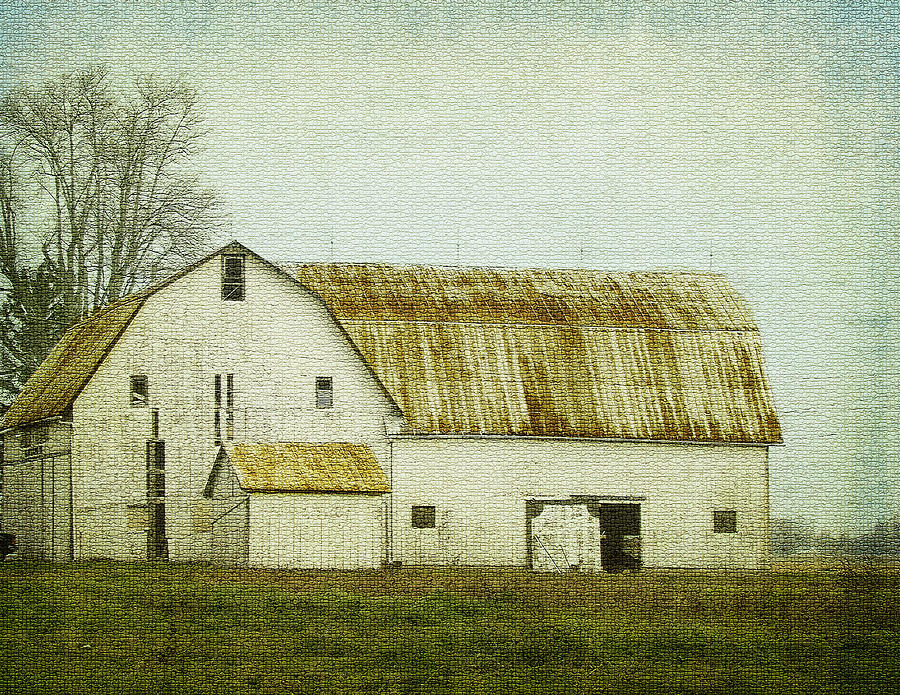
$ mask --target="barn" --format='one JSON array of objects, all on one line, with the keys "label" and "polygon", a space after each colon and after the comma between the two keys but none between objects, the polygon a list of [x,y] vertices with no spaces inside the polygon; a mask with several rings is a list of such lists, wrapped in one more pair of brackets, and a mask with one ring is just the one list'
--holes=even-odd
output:
[{"label": "barn", "polygon": [[720,275],[689,272],[606,273],[593,270],[511,269],[340,264],[274,265],[236,241],[147,290],[103,308],[69,329],[4,416],[3,527],[18,536],[21,556],[62,561],[90,558],[199,560],[251,566],[349,568],[402,564],[522,566],[544,571],[615,571],[631,567],[765,567],[768,555],[768,447],[783,442],[767,381],[758,329],[745,302]]}]

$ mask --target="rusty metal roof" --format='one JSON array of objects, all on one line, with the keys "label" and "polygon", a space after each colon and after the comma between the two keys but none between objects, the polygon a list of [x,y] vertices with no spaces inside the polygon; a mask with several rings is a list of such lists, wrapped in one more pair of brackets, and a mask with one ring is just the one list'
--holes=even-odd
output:
[{"label": "rusty metal roof", "polygon": [[765,376],[758,331],[745,303],[719,275],[695,273],[603,273],[598,271],[529,269],[524,270],[328,264],[290,267],[302,284],[321,297],[406,418],[413,433],[569,437],[758,443],[781,442],[781,435]]},{"label": "rusty metal roof", "polygon": [[686,330],[753,330],[757,329],[745,301],[730,288],[723,276],[698,273],[607,273],[589,270],[507,269],[377,265],[317,264],[286,266],[303,284],[320,296],[339,319],[363,321],[409,321],[592,326]]},{"label": "rusty metal roof", "polygon": [[240,485],[244,490],[255,491],[342,492],[347,493],[385,493],[391,491],[384,472],[377,462],[371,449],[366,445],[337,442],[321,443],[281,442],[277,443],[225,443],[225,449],[237,473]]},{"label": "rusty metal roof", "polygon": [[[764,370],[759,334],[746,303],[721,276],[701,273],[606,273],[591,270],[499,269],[369,265],[319,264],[278,268],[320,297],[375,376],[401,410],[413,432],[427,434],[469,434],[763,443],[782,441]],[[63,413],[70,406],[149,295],[216,255],[211,255],[152,288],[111,305],[71,328],[28,382],[5,416],[2,427],[14,427]],[[236,242],[217,252],[250,251]]]},{"label": "rusty metal roof", "polygon": [[5,415],[2,422],[2,428],[15,427],[62,414],[70,406],[124,330],[143,305],[149,293],[141,292],[113,303],[73,326],[67,331],[30,378]]}]

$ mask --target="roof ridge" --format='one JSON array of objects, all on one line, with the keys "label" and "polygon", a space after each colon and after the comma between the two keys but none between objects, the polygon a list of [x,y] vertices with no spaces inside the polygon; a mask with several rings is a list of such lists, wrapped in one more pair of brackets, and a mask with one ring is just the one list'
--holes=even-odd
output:
[{"label": "roof ridge", "polygon": [[601,268],[576,267],[570,268],[542,266],[503,266],[481,265],[458,265],[414,263],[352,262],[313,262],[287,261],[274,264],[291,271],[300,268],[362,268],[419,269],[452,270],[462,271],[471,270],[483,270],[505,272],[553,272],[576,273],[598,273],[609,276],[622,275],[683,275],[722,278],[728,277],[723,273],[695,270],[662,269],[629,271],[615,270],[605,270]]},{"label": "roof ridge", "polygon": [[540,322],[483,321],[471,320],[467,321],[451,320],[409,319],[348,318],[341,317],[339,320],[344,323],[418,324],[441,325],[480,326],[503,326],[548,329],[570,328],[575,329],[595,329],[615,331],[646,331],[684,333],[711,333],[720,332],[743,333],[759,333],[759,327],[723,328],[711,328],[707,327],[685,328],[642,326],[613,326],[615,325]]}]

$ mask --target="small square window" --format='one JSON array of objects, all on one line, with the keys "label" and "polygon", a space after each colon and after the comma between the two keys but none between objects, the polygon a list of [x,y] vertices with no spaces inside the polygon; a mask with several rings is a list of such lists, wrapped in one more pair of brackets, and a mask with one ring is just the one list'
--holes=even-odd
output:
[{"label": "small square window", "polygon": [[435,528],[435,506],[412,506],[412,527],[417,528]]},{"label": "small square window", "polygon": [[222,282],[222,296],[223,300],[236,301],[243,301],[245,297],[245,281],[244,256],[240,255],[224,255],[223,259]]},{"label": "small square window", "polygon": [[333,382],[331,377],[316,377],[316,408],[323,409],[333,407]]},{"label": "small square window", "polygon": [[736,511],[725,510],[713,511],[713,531],[716,533],[737,533],[737,522]]},{"label": "small square window", "polygon": [[130,380],[131,406],[145,406],[149,403],[148,380],[147,375],[132,375]]}]

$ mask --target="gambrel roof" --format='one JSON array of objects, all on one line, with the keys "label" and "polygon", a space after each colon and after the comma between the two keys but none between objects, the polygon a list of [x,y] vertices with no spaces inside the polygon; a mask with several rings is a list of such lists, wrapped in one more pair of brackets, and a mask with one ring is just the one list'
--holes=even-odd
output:
[{"label": "gambrel roof", "polygon": [[697,273],[606,273],[598,271],[315,264],[288,268],[303,285],[320,296],[417,433],[763,443],[780,442],[781,435],[764,371],[759,333],[745,302],[720,275]]},{"label": "gambrel roof", "polygon": [[[321,300],[404,416],[412,433],[426,435],[461,434],[769,444],[782,441],[764,369],[759,333],[744,300],[718,275],[699,273],[606,273],[592,270],[500,269],[374,265],[306,264],[279,268]],[[154,289],[121,301],[72,328],[37,371],[4,418],[5,428],[62,413],[74,400],[144,300]],[[253,253],[238,244],[223,248]]]},{"label": "gambrel roof", "polygon": [[93,375],[97,368],[144,303],[147,293],[142,292],[115,302],[69,328],[47,357],[32,375],[1,421],[3,430],[60,415],[66,411]]}]

